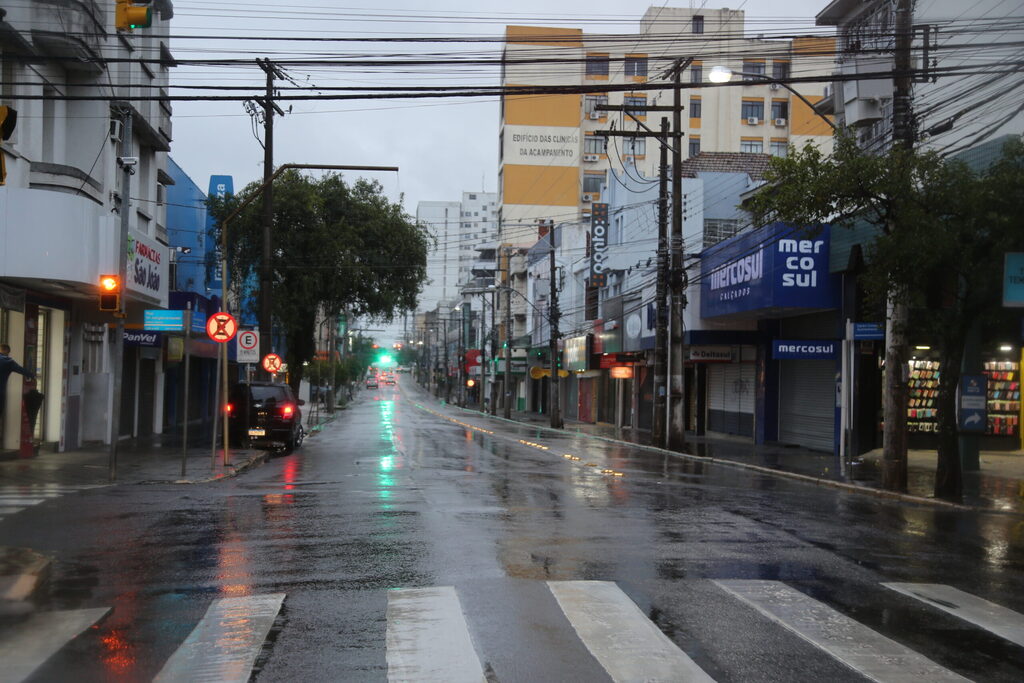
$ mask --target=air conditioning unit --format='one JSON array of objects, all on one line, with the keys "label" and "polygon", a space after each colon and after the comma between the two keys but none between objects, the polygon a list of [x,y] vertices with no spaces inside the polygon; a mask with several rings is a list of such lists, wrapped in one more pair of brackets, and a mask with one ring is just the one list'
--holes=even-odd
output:
[{"label": "air conditioning unit", "polygon": [[779,90],[781,86],[777,83],[771,83],[769,87],[770,87],[771,90]]},{"label": "air conditioning unit", "polygon": [[589,114],[590,121],[591,120],[598,120],[604,116],[603,112],[594,111]]},{"label": "air conditioning unit", "polygon": [[582,203],[583,202],[591,202],[592,198],[590,193],[584,193],[581,198]]},{"label": "air conditioning unit", "polygon": [[757,125],[760,123],[760,119],[757,117],[747,117],[746,121],[747,125]]},{"label": "air conditioning unit", "polygon": [[582,159],[586,162],[595,162],[599,160],[599,155],[595,154],[584,154]]},{"label": "air conditioning unit", "polygon": [[784,118],[777,118],[775,119],[774,120],[774,125],[778,127],[785,127],[788,121]]},{"label": "air conditioning unit", "polygon": [[112,119],[109,122],[109,126],[108,135],[111,141],[116,142],[120,142],[122,137],[123,124],[120,120]]}]

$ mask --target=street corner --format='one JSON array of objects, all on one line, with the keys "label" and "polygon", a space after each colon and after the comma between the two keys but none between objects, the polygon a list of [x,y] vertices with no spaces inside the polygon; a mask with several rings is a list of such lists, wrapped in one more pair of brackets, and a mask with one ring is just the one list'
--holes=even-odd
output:
[{"label": "street corner", "polygon": [[29,548],[21,547],[0,546],[0,617],[19,614],[28,608],[28,601],[49,581],[51,562],[51,558]]}]

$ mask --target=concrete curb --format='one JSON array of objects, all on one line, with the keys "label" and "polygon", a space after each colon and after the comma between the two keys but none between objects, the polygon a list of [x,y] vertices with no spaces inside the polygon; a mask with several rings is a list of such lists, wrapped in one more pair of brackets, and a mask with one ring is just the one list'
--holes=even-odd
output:
[{"label": "concrete curb", "polygon": [[863,486],[791,472],[725,459],[682,453],[652,446],[569,429],[559,430],[544,425],[522,422],[446,403],[445,404],[463,412],[520,426],[525,426],[559,434],[573,434],[611,443],[687,459],[768,474],[816,485],[859,494],[920,505],[924,505],[962,511],[971,511],[1018,516],[1022,514],[1015,511],[997,510],[908,494]]},{"label": "concrete curb", "polygon": [[29,548],[0,547],[0,557],[4,574],[0,575],[0,605],[25,602],[49,579],[51,559]]},{"label": "concrete curb", "polygon": [[173,484],[177,485],[190,484],[204,484],[235,477],[247,471],[265,463],[271,455],[270,451],[262,451],[254,455],[239,463],[229,463],[226,467],[231,468],[231,470],[212,476],[200,479],[146,480],[135,483],[138,485],[164,485]]}]

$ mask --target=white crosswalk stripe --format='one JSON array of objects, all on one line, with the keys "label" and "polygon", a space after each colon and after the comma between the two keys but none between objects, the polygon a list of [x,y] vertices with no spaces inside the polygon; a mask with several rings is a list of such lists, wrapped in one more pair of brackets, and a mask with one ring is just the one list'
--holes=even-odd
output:
[{"label": "white crosswalk stripe", "polygon": [[3,633],[0,639],[0,683],[16,683],[26,679],[72,639],[101,619],[111,610],[107,607],[99,608],[37,613],[14,629]]},{"label": "white crosswalk stripe", "polygon": [[153,682],[191,682],[244,683],[249,680],[255,662],[285,598],[285,593],[218,599],[211,604],[203,618],[182,644],[168,660]]},{"label": "white crosswalk stripe", "polygon": [[755,580],[717,580],[713,582],[776,623],[786,628],[871,680],[897,683],[959,681],[968,680],[902,645],[853,620],[812,598],[779,581]]},{"label": "white crosswalk stripe", "polygon": [[389,681],[407,681],[449,683],[480,683],[487,680],[473,645],[459,599],[453,587],[431,587],[389,590],[387,608],[386,654]]},{"label": "white crosswalk stripe", "polygon": [[603,581],[549,581],[548,586],[581,640],[614,681],[642,681],[654,683],[662,681],[709,682],[714,681],[659,629],[615,583]]},{"label": "white crosswalk stripe", "polygon": [[20,485],[0,486],[0,520],[51,499],[56,498],[86,490],[103,486],[102,484],[90,485],[72,485],[38,484],[36,485]]},{"label": "white crosswalk stripe", "polygon": [[1024,615],[947,585],[937,584],[899,583],[882,583],[883,586],[926,603],[1019,645],[1024,647]]}]

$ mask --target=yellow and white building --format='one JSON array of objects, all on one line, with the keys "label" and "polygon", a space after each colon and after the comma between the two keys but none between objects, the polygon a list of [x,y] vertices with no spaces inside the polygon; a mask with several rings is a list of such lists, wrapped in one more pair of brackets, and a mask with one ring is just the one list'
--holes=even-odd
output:
[{"label": "yellow and white building", "polygon": [[[632,176],[656,177],[659,154],[656,139],[595,136],[601,130],[642,130],[638,123],[622,112],[598,112],[596,105],[672,105],[671,79],[664,74],[676,59],[690,60],[682,75],[683,158],[705,151],[785,154],[789,145],[802,146],[809,141],[829,150],[832,130],[813,110],[776,81],[830,74],[834,60],[833,38],[770,39],[745,37],[743,10],[651,7],[640,20],[640,32],[628,35],[586,34],[579,28],[507,26],[502,75],[502,87],[565,87],[567,92],[509,94],[502,98],[500,148],[501,242],[512,244],[532,244],[538,239],[537,220],[574,221],[588,214],[591,202],[598,199],[611,169],[626,169]],[[720,85],[709,82],[708,74],[715,65],[756,76],[737,76],[734,83]],[[825,82],[791,84],[812,104],[824,97]],[[658,130],[661,116],[672,117],[671,112],[644,112],[638,108],[636,114],[651,130]]]}]

